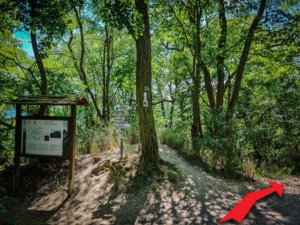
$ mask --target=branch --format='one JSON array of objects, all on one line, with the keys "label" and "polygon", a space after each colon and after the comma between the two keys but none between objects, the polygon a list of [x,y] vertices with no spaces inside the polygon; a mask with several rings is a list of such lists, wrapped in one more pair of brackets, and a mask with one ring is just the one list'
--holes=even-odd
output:
[{"label": "branch", "polygon": [[237,71],[236,70],[231,74],[227,66],[224,64],[224,66],[228,74],[229,74],[225,83],[225,90],[227,88],[231,80],[236,74]]},{"label": "branch", "polygon": [[252,22],[252,23],[248,31],[248,32],[244,45],[242,53],[239,64],[236,71],[236,78],[232,95],[228,107],[228,112],[226,116],[226,121],[228,121],[232,119],[235,107],[237,103],[241,86],[244,70],[248,57],[254,35],[259,22],[260,22],[263,16],[263,14],[265,10],[266,4],[266,0],[261,0],[259,8],[256,16]]},{"label": "branch", "polygon": [[175,101],[176,100],[172,100],[162,99],[162,100],[155,102],[152,103],[152,105],[156,105],[162,103],[163,102],[167,102],[174,103]]},{"label": "branch", "polygon": [[174,9],[170,3],[171,2],[167,2],[169,3],[168,5],[176,19],[183,32],[188,46],[192,54],[193,54],[193,50],[190,43],[189,44],[189,40],[184,24],[183,26],[182,22],[177,15]]},{"label": "branch", "polygon": [[[156,102],[154,102],[152,103],[153,107],[155,105],[157,105],[163,102],[167,102],[174,103],[175,101],[176,100],[171,100],[163,99]],[[136,102],[136,100],[132,98],[130,100],[129,98],[130,105],[132,102]]]},{"label": "branch", "polygon": [[204,99],[202,95],[199,95],[205,104],[210,108],[210,104]]},{"label": "branch", "polygon": [[11,125],[3,121],[0,121],[0,125],[2,125],[10,129],[11,129],[15,128]]},{"label": "branch", "polygon": [[167,44],[162,43],[163,46],[168,50],[174,50],[180,52],[181,52],[185,49],[184,48],[183,46],[181,49],[173,47],[169,47],[169,43],[167,41]]}]

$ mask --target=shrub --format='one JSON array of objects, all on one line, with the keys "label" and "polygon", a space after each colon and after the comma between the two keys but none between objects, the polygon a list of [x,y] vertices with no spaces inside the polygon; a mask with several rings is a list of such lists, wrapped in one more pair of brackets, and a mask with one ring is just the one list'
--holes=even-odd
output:
[{"label": "shrub", "polygon": [[125,141],[129,144],[138,144],[140,142],[139,135],[139,131],[138,122],[135,122],[131,124],[131,128],[129,128],[129,129],[125,131]]},{"label": "shrub", "polygon": [[105,125],[101,124],[98,124],[94,126],[95,127],[89,129],[85,127],[86,128],[82,128],[78,127],[76,148],[78,152],[83,154],[92,153],[97,153],[113,149],[118,146],[119,142],[119,139],[120,131],[115,128],[114,128],[113,124],[109,123]]},{"label": "shrub", "polygon": [[192,154],[191,147],[191,143],[190,136],[187,131],[183,130],[181,130],[174,128],[176,129],[163,129],[158,132],[158,138],[161,144],[165,144],[177,150],[182,153],[188,154],[188,155]]},{"label": "shrub", "polygon": [[97,153],[109,150],[116,148],[119,144],[119,141],[120,131],[115,128],[114,128],[113,124],[109,124],[106,126],[102,126],[97,129],[97,128],[92,130],[91,135],[91,145],[90,152],[93,153]]}]

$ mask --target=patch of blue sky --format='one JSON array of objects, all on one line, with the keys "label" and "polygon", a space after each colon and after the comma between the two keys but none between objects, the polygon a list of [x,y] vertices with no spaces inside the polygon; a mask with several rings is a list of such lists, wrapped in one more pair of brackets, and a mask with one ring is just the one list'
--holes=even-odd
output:
[{"label": "patch of blue sky", "polygon": [[34,56],[31,43],[29,35],[29,33],[22,30],[23,31],[18,31],[14,32],[14,37],[18,39],[21,45],[22,50],[23,50],[31,57],[33,57]]},{"label": "patch of blue sky", "polygon": [[[6,119],[9,118],[15,117],[16,113],[16,110],[14,109],[10,109],[12,110],[7,110],[5,113],[5,117]],[[26,113],[24,112],[21,113],[22,116],[26,116]]]}]

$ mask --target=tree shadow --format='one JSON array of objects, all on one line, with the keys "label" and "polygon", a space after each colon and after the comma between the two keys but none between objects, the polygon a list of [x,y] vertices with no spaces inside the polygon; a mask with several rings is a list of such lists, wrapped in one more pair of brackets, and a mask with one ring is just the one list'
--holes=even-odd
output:
[{"label": "tree shadow", "polygon": [[[174,151],[161,150],[164,158],[182,169],[185,175],[186,179],[175,184],[167,180],[150,183],[141,187],[140,191],[134,191],[128,188],[126,192],[122,191],[117,195],[113,194],[114,183],[107,182],[109,172],[101,173],[96,176],[91,175],[93,165],[90,158],[83,158],[76,168],[79,170],[75,173],[75,189],[73,194],[67,199],[67,184],[61,185],[61,189],[47,194],[47,188],[43,186],[38,189],[39,193],[33,197],[29,194],[23,201],[25,212],[32,217],[20,224],[105,224],[127,225],[162,224],[216,224],[248,193],[270,187],[267,181],[259,182],[251,182],[220,179],[207,174],[200,168],[191,165],[181,158],[173,155]],[[264,224],[279,225],[300,224],[296,218],[300,218],[300,178],[290,178],[292,179],[273,180],[286,186],[281,199],[275,193],[258,201],[246,216],[241,224]],[[48,183],[54,187],[55,179],[51,180],[48,176]],[[239,224],[235,221],[231,220],[221,224]]]},{"label": "tree shadow", "polygon": [[[59,202],[55,201],[53,202],[53,199],[51,199],[51,203],[52,202],[55,204],[55,207],[51,210],[48,209],[44,210],[38,208],[36,204],[35,204],[34,208],[28,208],[28,210],[26,212],[29,214],[34,214],[35,218],[37,217],[42,218],[38,221],[43,221],[43,224],[46,224],[49,219],[53,217],[56,213],[60,211],[68,201],[71,198],[66,194],[62,196],[59,198]],[[30,216],[28,217],[30,224],[35,224],[30,222]],[[40,202],[44,202],[44,201],[41,197]],[[26,220],[25,221],[26,223]]]},{"label": "tree shadow", "polygon": [[[270,187],[267,182],[262,183],[258,182],[234,181],[223,180],[217,179],[200,170],[194,173],[192,167],[184,162],[171,162],[186,167],[187,176],[186,180],[176,185],[169,182],[165,182],[155,189],[144,194],[140,201],[136,201],[136,196],[124,195],[121,204],[116,207],[114,213],[115,219],[113,224],[133,224],[137,225],[148,224],[216,224],[248,193]],[[300,208],[300,198],[299,189],[296,194],[293,185],[291,188],[287,182],[285,191],[281,199],[275,193],[257,202],[240,224],[251,224],[255,225],[264,224],[272,224],[276,225],[283,224],[300,224],[295,218],[299,218]],[[239,224],[237,221],[231,220],[221,224]]]},{"label": "tree shadow", "polygon": [[[195,180],[189,176],[186,181],[174,187],[174,185],[169,183],[164,184],[156,190],[135,195],[133,194],[127,194],[119,197],[119,199],[108,203],[101,211],[101,206],[97,211],[93,212],[94,217],[102,217],[104,222],[107,219],[108,224],[133,224],[137,225],[152,224],[162,224],[217,224],[247,193],[251,192],[245,187],[244,191],[240,192],[237,188],[231,187],[225,191],[217,186],[212,187],[208,185],[202,190],[196,189]],[[225,225],[235,224],[252,225],[281,225],[300,224],[295,218],[300,218],[300,195],[286,193],[280,199],[275,193],[257,202],[241,223],[232,220],[222,223]],[[109,219],[104,217],[111,217]]]},{"label": "tree shadow", "polygon": [[[42,164],[38,164],[38,161],[34,161],[26,165],[21,166],[20,171],[20,188],[17,192],[13,192],[12,186],[13,180],[13,171],[10,167],[6,171],[2,171],[0,175],[1,185],[7,191],[5,195],[13,197],[19,200],[19,203],[15,205],[6,207],[8,213],[4,214],[0,214],[0,224],[39,224],[44,223],[54,215],[58,211],[59,211],[68,200],[68,195],[65,188],[67,185],[66,179],[67,169],[66,171],[67,166],[66,162],[59,160],[51,160],[53,161]],[[54,191],[56,195],[52,195]]]}]

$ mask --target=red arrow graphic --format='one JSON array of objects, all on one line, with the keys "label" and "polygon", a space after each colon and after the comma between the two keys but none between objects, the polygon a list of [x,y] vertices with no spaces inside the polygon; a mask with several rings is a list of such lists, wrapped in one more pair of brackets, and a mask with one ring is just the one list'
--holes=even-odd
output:
[{"label": "red arrow graphic", "polygon": [[218,222],[221,223],[231,219],[233,219],[240,223],[241,223],[244,218],[253,206],[255,203],[257,201],[264,197],[269,195],[275,192],[281,197],[283,193],[284,187],[284,185],[279,184],[275,182],[268,180],[268,181],[272,187],[257,191],[252,192],[246,195],[240,202],[236,204],[232,210],[227,213],[225,217]]}]

